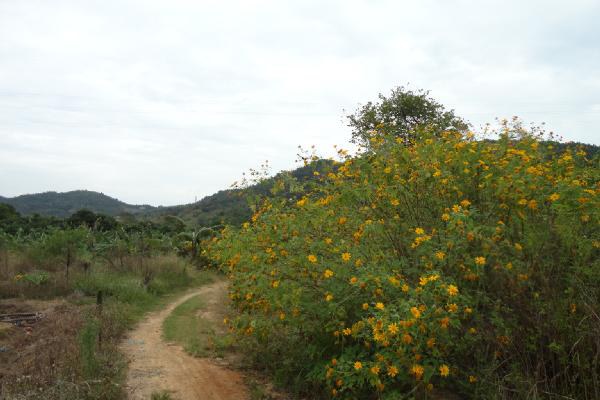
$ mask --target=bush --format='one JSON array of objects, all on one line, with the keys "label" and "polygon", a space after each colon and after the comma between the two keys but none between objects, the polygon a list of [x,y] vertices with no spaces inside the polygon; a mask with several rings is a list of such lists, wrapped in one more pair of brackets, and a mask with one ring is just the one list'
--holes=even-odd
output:
[{"label": "bush", "polygon": [[231,297],[240,314],[230,324],[252,347],[258,363],[276,374],[280,381],[341,398],[397,398],[404,396],[426,397],[430,391],[443,390],[477,398],[540,397],[554,395],[588,398],[599,398],[600,296],[598,161],[586,160],[584,152],[569,149],[557,155],[552,144],[518,126],[505,123],[497,141],[476,141],[472,134],[419,132],[411,146],[382,132],[371,131],[369,151],[356,157],[346,156],[327,173],[320,172],[321,184],[299,200],[278,198],[265,201],[251,219],[239,230],[228,228],[209,250],[232,278]]}]

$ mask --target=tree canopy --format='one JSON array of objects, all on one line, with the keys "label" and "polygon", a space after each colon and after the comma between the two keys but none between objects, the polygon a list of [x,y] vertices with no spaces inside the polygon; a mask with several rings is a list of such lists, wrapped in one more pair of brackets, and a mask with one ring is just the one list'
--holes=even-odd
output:
[{"label": "tree canopy", "polygon": [[379,102],[369,102],[357,109],[355,113],[347,116],[348,126],[352,128],[353,142],[370,147],[369,140],[373,131],[377,131],[386,135],[390,135],[403,143],[408,144],[416,139],[415,136],[418,128],[426,127],[436,133],[446,130],[456,130],[460,131],[468,129],[468,123],[461,118],[455,115],[454,110],[446,110],[444,106],[429,96],[429,91],[419,89],[415,91],[401,86],[392,90],[389,97],[379,93]]}]

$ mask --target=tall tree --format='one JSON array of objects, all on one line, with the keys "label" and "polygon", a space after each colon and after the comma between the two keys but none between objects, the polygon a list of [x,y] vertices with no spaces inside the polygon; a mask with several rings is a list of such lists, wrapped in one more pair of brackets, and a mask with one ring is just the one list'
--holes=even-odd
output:
[{"label": "tall tree", "polygon": [[358,108],[354,114],[347,116],[348,126],[352,128],[353,141],[368,148],[373,132],[398,139],[408,146],[415,138],[417,128],[427,128],[436,132],[441,132],[445,130],[464,130],[468,129],[468,123],[454,114],[454,110],[446,110],[444,106],[429,96],[429,91],[421,90],[414,91],[401,86],[392,90],[389,97],[379,93],[379,102],[370,102]]}]

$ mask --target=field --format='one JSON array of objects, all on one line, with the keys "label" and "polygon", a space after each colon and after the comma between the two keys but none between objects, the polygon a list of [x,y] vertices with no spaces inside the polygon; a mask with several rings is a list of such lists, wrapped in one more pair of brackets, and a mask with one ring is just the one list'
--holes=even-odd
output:
[{"label": "field", "polygon": [[127,364],[118,348],[123,336],[146,313],[162,306],[175,294],[187,288],[204,284],[212,279],[212,274],[197,269],[190,259],[177,256],[176,249],[164,245],[156,233],[108,233],[79,228],[30,232],[26,235],[5,235],[0,284],[0,314],[41,313],[40,320],[21,321],[17,324],[0,323],[0,398],[14,399],[124,399],[123,382]]},{"label": "field", "polygon": [[[118,219],[84,210],[63,219],[21,215],[10,206],[0,204],[0,313],[7,322],[0,323],[0,399],[109,399],[140,398],[139,392],[154,398],[194,398],[210,380],[213,399],[230,392],[241,398],[439,399],[468,398],[493,399],[600,399],[600,217],[598,156],[583,146],[564,146],[514,121],[505,121],[492,139],[461,130],[418,126],[398,133],[382,122],[355,137],[361,148],[355,155],[340,148],[337,159],[325,160],[311,153],[296,173],[283,173],[250,186],[252,217],[240,224],[193,228],[174,215],[155,222]],[[161,373],[144,376],[148,364]],[[239,216],[240,201],[236,201],[231,215]],[[147,360],[127,367],[127,359]]]}]

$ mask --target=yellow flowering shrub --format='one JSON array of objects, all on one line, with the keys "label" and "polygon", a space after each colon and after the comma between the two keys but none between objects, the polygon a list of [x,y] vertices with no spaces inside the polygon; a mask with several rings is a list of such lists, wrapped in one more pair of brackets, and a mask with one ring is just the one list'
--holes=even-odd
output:
[{"label": "yellow flowering shrub", "polygon": [[[263,201],[249,224],[241,229],[227,228],[209,251],[231,278],[231,298],[240,315],[230,322],[232,328],[255,343],[256,358],[283,382],[338,398],[392,398],[444,388],[470,396],[485,390],[519,390],[533,381],[536,372],[529,369],[541,364],[557,373],[578,368],[577,380],[592,379],[594,365],[586,347],[599,342],[590,333],[600,325],[588,316],[598,312],[598,276],[599,173],[597,161],[587,160],[584,153],[572,151],[558,152],[535,136],[505,125],[497,141],[478,141],[472,136],[449,131],[437,138],[420,131],[410,147],[373,132],[369,150],[355,157],[346,155],[316,176],[318,181],[298,198],[272,197]],[[554,380],[552,390],[572,395],[577,385],[571,372]]]}]

